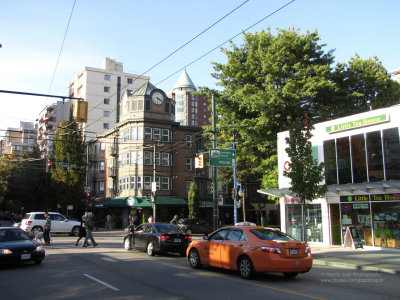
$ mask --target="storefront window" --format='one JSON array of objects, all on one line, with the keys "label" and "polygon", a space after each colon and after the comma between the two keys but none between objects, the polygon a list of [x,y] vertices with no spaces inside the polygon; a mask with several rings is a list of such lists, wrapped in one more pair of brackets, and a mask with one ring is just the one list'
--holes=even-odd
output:
[{"label": "storefront window", "polygon": [[373,218],[373,222],[375,239],[375,246],[380,247],[396,248],[400,248],[400,226],[399,222],[400,210],[400,202],[384,202],[382,203],[372,203]]},{"label": "storefront window", "polygon": [[[306,204],[305,207],[305,213],[306,231],[307,241],[312,242],[322,242],[322,223],[321,204]],[[302,240],[302,220],[301,205],[297,204],[286,204],[286,233],[294,238],[298,240]]]},{"label": "storefront window", "polygon": [[365,139],[363,133],[358,135],[351,136],[351,151],[353,171],[353,179],[354,183],[358,183],[367,182],[366,156],[365,149]]},{"label": "storefront window", "polygon": [[325,179],[327,184],[337,184],[337,171],[336,156],[335,141],[334,139],[332,140],[328,140],[323,142],[324,154],[324,158],[326,174],[326,178]]},{"label": "storefront window", "polygon": [[383,171],[382,147],[381,135],[380,131],[376,131],[372,132],[366,133],[367,139],[368,166],[369,180],[371,182],[384,180]]},{"label": "storefront window", "polygon": [[364,196],[368,203],[359,202],[360,203],[341,203],[342,217],[342,230],[343,238],[346,231],[347,226],[355,226],[358,230],[363,244],[366,245],[372,246],[373,242],[371,230],[370,203],[368,201],[368,196]]},{"label": "storefront window", "polygon": [[345,137],[337,139],[337,156],[338,162],[339,184],[353,183],[352,182],[351,173],[350,152],[349,139],[348,137]]},{"label": "storefront window", "polygon": [[383,131],[383,142],[384,146],[385,162],[386,180],[400,180],[400,149],[399,132],[398,128],[390,128],[392,129],[387,129]]}]

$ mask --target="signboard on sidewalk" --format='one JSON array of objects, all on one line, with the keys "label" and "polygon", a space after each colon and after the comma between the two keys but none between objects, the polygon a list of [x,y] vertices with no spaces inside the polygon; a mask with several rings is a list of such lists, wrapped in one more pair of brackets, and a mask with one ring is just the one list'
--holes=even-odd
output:
[{"label": "signboard on sidewalk", "polygon": [[210,164],[211,166],[222,167],[235,167],[236,165],[236,150],[234,149],[221,149],[214,148],[210,149]]},{"label": "signboard on sidewalk", "polygon": [[361,239],[361,238],[357,229],[355,226],[347,226],[347,227],[344,239],[344,247],[350,247],[354,246],[355,249],[360,248],[364,249],[363,248],[363,245]]}]

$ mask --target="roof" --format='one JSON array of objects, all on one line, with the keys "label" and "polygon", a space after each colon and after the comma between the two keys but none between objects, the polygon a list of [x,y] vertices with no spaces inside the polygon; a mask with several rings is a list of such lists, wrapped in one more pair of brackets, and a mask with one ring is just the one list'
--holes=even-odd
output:
[{"label": "roof", "polygon": [[146,95],[150,95],[151,91],[156,88],[153,84],[148,81],[147,82],[134,92],[132,95],[137,95],[141,96]]},{"label": "roof", "polygon": [[173,90],[178,89],[178,90],[180,89],[196,91],[197,89],[196,87],[190,78],[186,71],[186,68],[185,68],[180,76],[173,89]]}]

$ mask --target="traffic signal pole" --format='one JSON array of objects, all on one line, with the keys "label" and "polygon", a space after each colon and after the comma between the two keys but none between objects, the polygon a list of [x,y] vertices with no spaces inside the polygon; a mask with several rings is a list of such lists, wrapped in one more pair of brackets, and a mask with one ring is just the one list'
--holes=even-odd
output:
[{"label": "traffic signal pole", "polygon": [[[217,186],[217,168],[216,166],[212,166],[212,177],[213,187],[212,191],[213,193],[213,228],[215,231],[218,227],[218,207]],[[216,124],[216,112],[215,97],[213,93],[212,98],[212,121],[213,143],[213,148],[217,148]]]}]

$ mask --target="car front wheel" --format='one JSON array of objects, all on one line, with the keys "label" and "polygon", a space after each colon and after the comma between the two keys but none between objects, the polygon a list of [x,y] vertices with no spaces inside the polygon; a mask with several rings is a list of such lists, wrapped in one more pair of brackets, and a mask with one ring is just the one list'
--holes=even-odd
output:
[{"label": "car front wheel", "polygon": [[238,265],[239,272],[241,277],[245,279],[250,279],[252,276],[254,272],[254,269],[251,261],[249,257],[245,256],[241,258]]},{"label": "car front wheel", "polygon": [[71,232],[71,235],[74,236],[79,236],[79,232],[80,230],[78,226],[77,226],[73,227],[73,228]]},{"label": "car front wheel", "polygon": [[189,262],[192,268],[199,268],[201,266],[200,261],[200,257],[198,251],[195,249],[191,249],[188,256]]},{"label": "car front wheel", "polygon": [[153,242],[149,242],[147,246],[147,253],[149,256],[153,256],[155,255],[154,244]]}]

